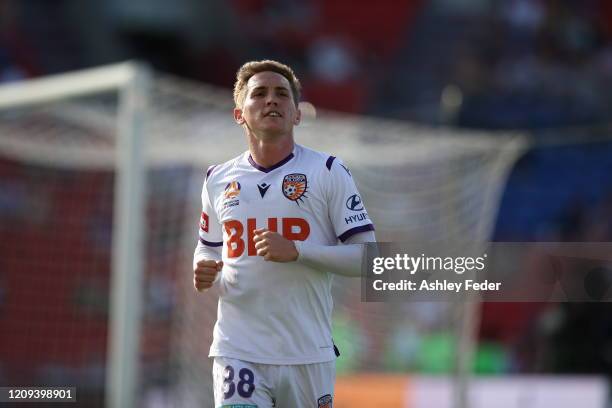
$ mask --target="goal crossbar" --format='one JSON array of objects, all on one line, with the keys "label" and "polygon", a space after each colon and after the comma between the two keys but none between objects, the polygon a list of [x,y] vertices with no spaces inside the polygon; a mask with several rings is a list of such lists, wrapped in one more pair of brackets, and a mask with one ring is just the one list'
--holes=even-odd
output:
[{"label": "goal crossbar", "polygon": [[82,96],[90,94],[119,89],[133,79],[138,69],[138,64],[133,62],[125,62],[106,66],[82,70],[70,73],[53,75],[21,82],[8,83],[0,86],[0,109],[13,108],[43,103]]}]

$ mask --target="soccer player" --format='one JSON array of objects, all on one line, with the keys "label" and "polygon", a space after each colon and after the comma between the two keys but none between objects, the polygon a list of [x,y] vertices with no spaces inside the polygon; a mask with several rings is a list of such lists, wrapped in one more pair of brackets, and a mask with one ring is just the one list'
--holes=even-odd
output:
[{"label": "soccer player", "polygon": [[337,351],[331,336],[332,300],[331,296],[332,274],[359,276],[363,252],[363,243],[375,241],[374,230],[349,170],[338,158],[309,149],[294,143],[293,128],[300,123],[300,84],[291,68],[276,61],[265,60],[246,63],[239,69],[234,89],[234,119],[245,131],[249,150],[232,160],[208,169],[203,186],[199,239],[194,256],[194,287],[202,292],[216,284],[219,289],[218,317],[209,356],[214,358],[213,372],[215,407],[272,407],[291,408],[332,407]]}]

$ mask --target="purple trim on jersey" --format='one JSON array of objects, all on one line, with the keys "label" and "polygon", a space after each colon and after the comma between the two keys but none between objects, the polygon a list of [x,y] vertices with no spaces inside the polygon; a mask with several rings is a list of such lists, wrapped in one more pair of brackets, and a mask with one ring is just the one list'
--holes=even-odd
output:
[{"label": "purple trim on jersey", "polygon": [[282,166],[292,159],[295,155],[291,152],[287,157],[282,160],[274,165],[270,167],[266,168],[257,164],[253,159],[251,155],[249,154],[248,160],[251,165],[258,170],[267,173],[273,170]]},{"label": "purple trim on jersey", "polygon": [[205,240],[201,238],[199,238],[200,242],[205,245],[207,246],[214,247],[219,247],[223,245],[223,242],[210,242]]},{"label": "purple trim on jersey", "polygon": [[327,159],[326,163],[326,167],[331,171],[331,167],[333,163],[336,158],[337,157],[331,156]]},{"label": "purple trim on jersey", "polygon": [[215,169],[216,165],[213,165],[209,167],[206,174],[205,180],[208,179],[213,170]]},{"label": "purple trim on jersey", "polygon": [[338,237],[341,242],[344,242],[349,238],[354,235],[358,233],[369,231],[374,231],[375,229],[373,224],[368,224],[366,225],[359,226],[348,230]]}]

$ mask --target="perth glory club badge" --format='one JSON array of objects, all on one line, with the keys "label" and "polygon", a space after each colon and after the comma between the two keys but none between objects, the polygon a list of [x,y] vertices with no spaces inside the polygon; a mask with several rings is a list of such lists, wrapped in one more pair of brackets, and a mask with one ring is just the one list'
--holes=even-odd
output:
[{"label": "perth glory club badge", "polygon": [[307,190],[307,179],[305,174],[294,173],[285,176],[283,180],[282,187],[283,195],[288,199],[295,202],[299,205],[303,198],[306,198],[305,194]]}]

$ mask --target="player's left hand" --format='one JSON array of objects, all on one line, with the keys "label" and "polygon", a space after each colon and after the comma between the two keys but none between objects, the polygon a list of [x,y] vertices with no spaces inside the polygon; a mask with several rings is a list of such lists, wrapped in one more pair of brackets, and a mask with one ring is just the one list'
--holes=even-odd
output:
[{"label": "player's left hand", "polygon": [[278,233],[264,228],[254,230],[254,241],[258,256],[262,256],[266,261],[283,262],[291,262],[297,260],[299,254],[293,241],[287,239]]}]

